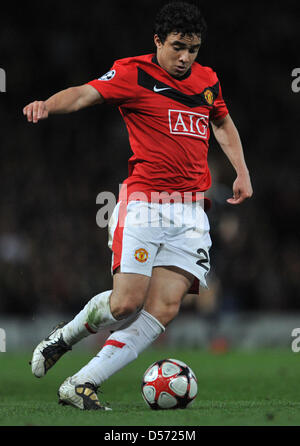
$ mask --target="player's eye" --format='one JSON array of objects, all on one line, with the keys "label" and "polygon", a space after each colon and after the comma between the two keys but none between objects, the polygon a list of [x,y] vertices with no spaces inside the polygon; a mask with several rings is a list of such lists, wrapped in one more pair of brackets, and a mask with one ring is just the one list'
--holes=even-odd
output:
[{"label": "player's eye", "polygon": [[[173,46],[173,49],[178,52],[179,51],[181,51],[185,49],[184,47],[177,46]],[[198,49],[198,47],[194,48],[190,48],[189,50],[189,53],[193,54],[197,53]]]}]

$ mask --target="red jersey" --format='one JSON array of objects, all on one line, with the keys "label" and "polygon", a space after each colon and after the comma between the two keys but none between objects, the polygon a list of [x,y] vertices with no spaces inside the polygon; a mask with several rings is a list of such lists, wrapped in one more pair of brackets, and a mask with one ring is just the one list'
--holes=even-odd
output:
[{"label": "red jersey", "polygon": [[207,155],[210,135],[209,124],[210,120],[218,120],[225,117],[228,111],[222,96],[220,84],[216,74],[211,68],[202,66],[195,61],[189,70],[182,78],[176,78],[160,67],[154,54],[140,56],[122,59],[115,62],[110,71],[103,76],[88,83],[98,91],[107,103],[117,105],[128,129],[130,144],[133,154],[129,160],[128,177],[124,182],[127,186],[127,197],[133,192],[144,192],[149,200],[152,192],[179,192],[182,196],[183,192],[203,192],[210,188],[211,178],[207,162]]}]

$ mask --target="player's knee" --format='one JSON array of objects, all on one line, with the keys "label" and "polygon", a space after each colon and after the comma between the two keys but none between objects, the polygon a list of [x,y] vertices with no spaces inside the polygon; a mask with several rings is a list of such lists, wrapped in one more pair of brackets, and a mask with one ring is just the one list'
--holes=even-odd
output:
[{"label": "player's knee", "polygon": [[115,308],[112,313],[115,318],[115,319],[120,320],[125,318],[137,312],[141,307],[141,305],[135,302],[130,302],[126,301],[121,303],[117,306]]},{"label": "player's knee", "polygon": [[131,293],[125,294],[119,298],[115,299],[112,294],[111,303],[111,311],[114,317],[118,320],[123,319],[137,312],[143,305],[143,296],[137,295],[133,292]]}]

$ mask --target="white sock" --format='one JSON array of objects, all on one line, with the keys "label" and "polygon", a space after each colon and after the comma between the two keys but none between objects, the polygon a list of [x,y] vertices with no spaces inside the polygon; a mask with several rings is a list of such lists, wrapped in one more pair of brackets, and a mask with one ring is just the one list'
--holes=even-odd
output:
[{"label": "white sock", "polygon": [[62,332],[65,342],[69,345],[73,345],[88,335],[97,333],[99,329],[105,328],[118,322],[111,313],[109,300],[112,290],[108,290],[93,297],[75,317],[75,318],[63,327]]},{"label": "white sock", "polygon": [[97,386],[104,382],[107,379],[126,365],[138,357],[138,354],[147,348],[165,329],[163,325],[154,317],[143,309],[135,321],[130,324],[127,328],[115,331],[107,340],[100,352],[85,366],[77,373],[73,377],[76,382],[84,382],[88,381]]}]

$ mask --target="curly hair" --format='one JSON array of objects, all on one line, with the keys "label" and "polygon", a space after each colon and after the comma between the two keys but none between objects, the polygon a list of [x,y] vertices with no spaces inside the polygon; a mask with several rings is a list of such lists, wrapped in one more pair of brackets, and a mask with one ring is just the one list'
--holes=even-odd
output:
[{"label": "curly hair", "polygon": [[198,7],[193,4],[185,2],[171,2],[163,6],[156,16],[154,27],[154,34],[157,34],[163,44],[170,32],[177,32],[185,35],[198,34],[203,42],[207,29],[206,23]]}]

